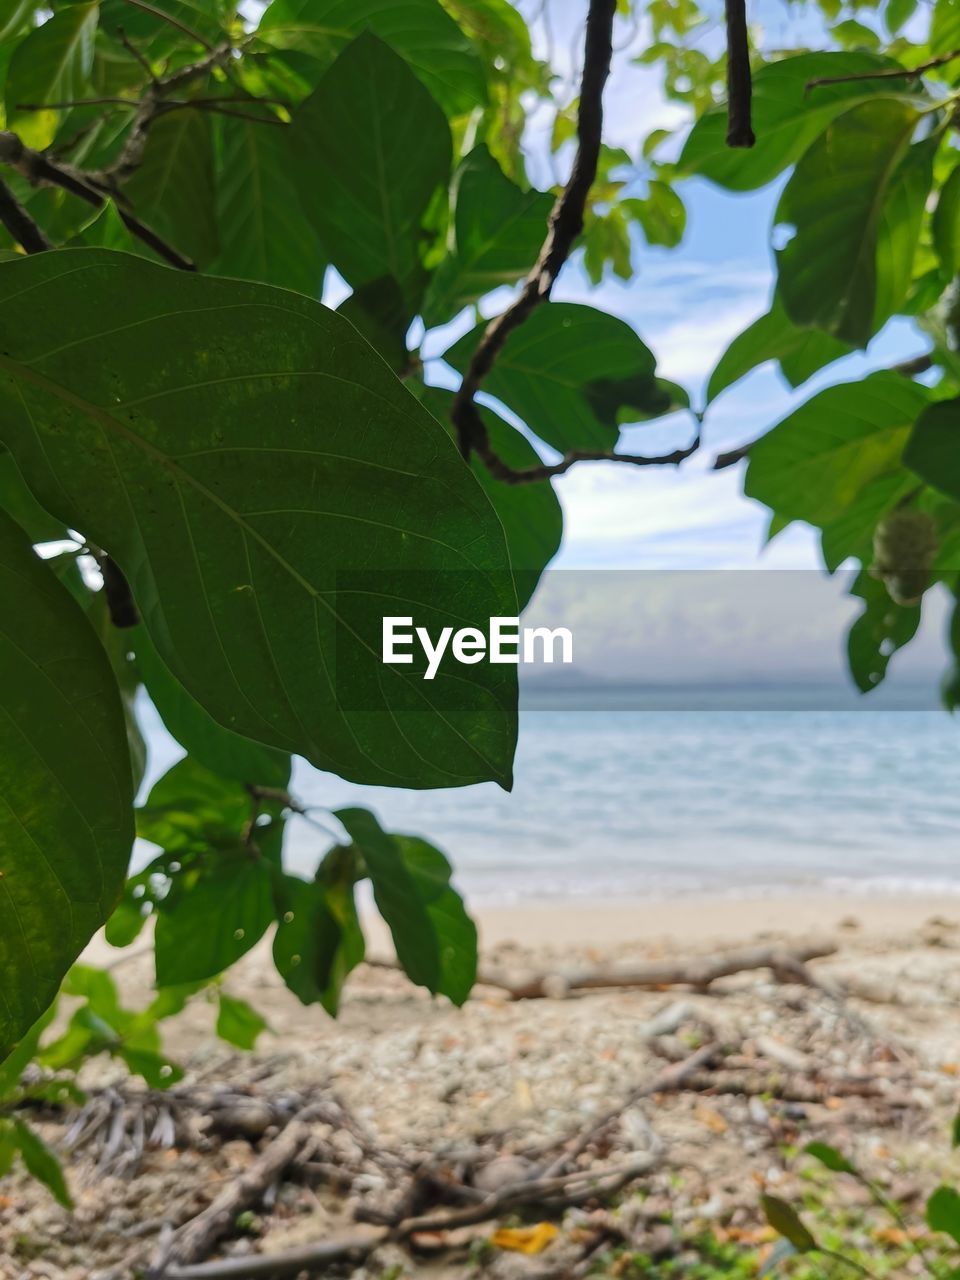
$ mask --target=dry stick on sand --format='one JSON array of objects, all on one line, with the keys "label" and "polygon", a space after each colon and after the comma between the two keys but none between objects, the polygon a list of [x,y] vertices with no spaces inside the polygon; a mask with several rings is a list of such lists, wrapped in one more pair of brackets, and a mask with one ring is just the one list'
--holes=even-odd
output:
[{"label": "dry stick on sand", "polygon": [[210,1207],[184,1226],[164,1249],[148,1273],[148,1280],[252,1280],[258,1277],[289,1277],[343,1260],[360,1261],[382,1243],[405,1241],[418,1234],[441,1232],[490,1220],[507,1210],[536,1204],[556,1210],[600,1196],[609,1197],[655,1166],[661,1157],[659,1145],[626,1161],[587,1169],[562,1170],[614,1121],[625,1108],[641,1097],[678,1090],[688,1076],[706,1065],[718,1052],[716,1045],[703,1046],[681,1063],[672,1065],[629,1094],[620,1106],[568,1139],[564,1151],[537,1176],[514,1181],[473,1203],[459,1208],[406,1217],[395,1225],[281,1252],[205,1263],[199,1261],[227,1231],[236,1214],[256,1203],[308,1143],[310,1107],[300,1113],[237,1182],[225,1190]]},{"label": "dry stick on sand", "polygon": [[189,1221],[162,1247],[147,1273],[148,1280],[178,1274],[176,1264],[188,1264],[207,1255],[222,1237],[228,1233],[239,1214],[259,1203],[266,1192],[283,1174],[312,1138],[310,1122],[318,1114],[314,1107],[305,1107],[266,1148],[248,1169],[226,1187],[205,1210]]},{"label": "dry stick on sand", "polygon": [[569,973],[545,973],[522,979],[515,979],[492,973],[480,973],[477,983],[503,989],[512,1000],[535,999],[568,992],[615,988],[656,988],[677,985],[687,985],[704,992],[718,979],[749,970],[770,969],[778,980],[813,986],[818,985],[806,969],[807,961],[836,953],[835,945],[824,942],[793,947],[765,946],[731,950],[685,960],[670,960],[629,967],[601,968]]}]

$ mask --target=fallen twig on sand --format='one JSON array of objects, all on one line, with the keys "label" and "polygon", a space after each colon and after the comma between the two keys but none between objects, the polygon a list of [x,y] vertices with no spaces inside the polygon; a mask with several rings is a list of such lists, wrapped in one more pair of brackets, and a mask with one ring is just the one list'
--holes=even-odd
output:
[{"label": "fallen twig on sand", "polygon": [[812,986],[818,985],[806,969],[808,961],[835,953],[837,948],[830,942],[789,947],[764,946],[733,950],[687,959],[659,961],[627,967],[604,967],[568,973],[544,973],[516,979],[490,972],[482,972],[478,978],[478,985],[493,986],[506,992],[512,1000],[536,999],[578,991],[618,988],[657,988],[683,984],[703,992],[719,979],[750,970],[769,969],[777,980]]},{"label": "fallen twig on sand", "polygon": [[147,1273],[149,1280],[157,1280],[161,1277],[176,1274],[170,1264],[188,1264],[206,1256],[230,1229],[240,1213],[259,1204],[267,1190],[279,1179],[311,1139],[312,1133],[310,1122],[318,1114],[315,1108],[307,1107],[297,1115],[265,1149],[251,1166],[225,1188],[206,1209],[186,1223],[162,1246]]}]

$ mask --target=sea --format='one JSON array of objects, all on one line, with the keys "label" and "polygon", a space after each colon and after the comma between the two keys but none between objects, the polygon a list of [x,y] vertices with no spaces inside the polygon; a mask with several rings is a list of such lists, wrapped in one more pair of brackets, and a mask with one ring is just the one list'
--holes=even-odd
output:
[{"label": "sea", "polygon": [[[654,900],[692,894],[727,894],[749,897],[798,893],[960,894],[960,721],[937,706],[929,688],[874,701],[848,690],[784,687],[587,690],[579,696],[528,696],[522,709],[514,788],[509,794],[490,783],[456,790],[404,791],[354,786],[300,764],[291,787],[301,801],[317,806],[316,820],[335,833],[337,821],[323,811],[349,804],[368,804],[390,830],[421,834],[443,849],[455,867],[455,882],[475,905],[574,900]],[[288,840],[290,866],[309,874],[329,837],[319,827],[298,821]]]}]

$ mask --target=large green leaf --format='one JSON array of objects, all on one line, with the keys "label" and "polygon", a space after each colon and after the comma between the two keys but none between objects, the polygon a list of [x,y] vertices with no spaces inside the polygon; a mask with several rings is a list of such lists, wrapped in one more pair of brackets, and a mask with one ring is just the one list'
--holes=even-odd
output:
[{"label": "large green leaf", "polygon": [[327,67],[353,38],[365,31],[371,31],[404,58],[438,102],[450,112],[461,113],[486,102],[486,89],[482,66],[473,45],[437,0],[358,0],[275,0],[266,7],[257,33],[275,47],[305,52],[318,59],[321,67]]},{"label": "large green leaf", "polygon": [[16,46],[7,71],[5,93],[8,127],[14,127],[28,145],[43,147],[49,144],[55,134],[58,117],[58,110],[26,111],[17,108],[69,101],[82,97],[92,66],[98,18],[98,4],[69,5],[34,30]]},{"label": "large green leaf", "polygon": [[954,0],[935,0],[930,32],[930,49],[935,54],[943,54],[950,53],[960,48],[960,13]]},{"label": "large green leaf", "polygon": [[851,349],[849,345],[818,330],[798,328],[790,321],[779,299],[775,296],[769,312],[757,320],[734,339],[720,358],[710,377],[707,390],[708,403],[728,387],[765,362],[777,359],[790,386],[798,386],[823,366],[848,354]]},{"label": "large green leaf", "polygon": [[154,933],[157,986],[177,985],[212,978],[232,965],[256,944],[274,919],[271,870],[267,863],[238,847],[231,853],[224,852],[212,867],[200,875],[196,882],[173,896],[167,909],[161,904]]},{"label": "large green leaf", "polygon": [[326,856],[315,880],[310,882],[285,874],[274,883],[278,923],[273,946],[274,963],[289,988],[303,1004],[319,1003],[334,1017],[338,1011],[344,983],[350,972],[364,959],[365,945],[355,902],[355,855],[349,849],[337,847]]},{"label": "large green leaf", "polygon": [[[414,669],[381,664],[381,617],[416,612],[428,623],[459,617],[472,624],[516,612],[504,534],[493,510],[446,434],[344,320],[311,300],[266,286],[200,277],[104,250],[67,250],[0,265],[0,434],[44,507],[112,553],[131,583],[145,625],[166,665],[220,724],[355,780],[410,786],[460,785],[489,778],[508,783],[516,733],[516,670],[490,664],[424,681]],[[350,575],[363,573],[362,591],[347,591]]]},{"label": "large green leaf", "polygon": [[334,265],[354,288],[388,275],[398,282],[414,313],[425,279],[421,258],[421,223],[436,192],[448,180],[452,150],[450,131],[441,109],[398,53],[367,32],[347,46],[313,92],[294,113],[295,144],[305,161],[297,168],[304,207]]},{"label": "large green leaf", "polygon": [[0,1003],[0,1059],[52,1001],[64,973],[111,911],[121,887],[133,838],[130,764],[120,699],[110,665],[79,606],[34,554],[23,532],[0,512],[0,582],[8,604],[0,633],[0,670],[4,690],[0,730],[0,971],[4,975]]},{"label": "large green leaf", "polygon": [[218,249],[211,117],[205,112],[189,107],[162,114],[150,128],[142,161],[122,191],[134,211],[156,231],[200,266],[205,268],[215,257]]},{"label": "large green leaf", "polygon": [[876,277],[876,294],[872,326],[875,331],[880,329],[891,316],[903,308],[913,283],[914,269],[926,207],[933,179],[934,160],[941,140],[936,134],[909,147],[892,179],[882,208],[877,240]]},{"label": "large green leaf", "polygon": [[222,116],[217,122],[217,183],[216,206],[220,251],[210,268],[214,273],[275,284],[318,298],[322,287],[325,263],[317,234],[301,205],[294,173],[304,159],[297,154],[292,129],[271,117],[272,123]]},{"label": "large green leaf", "polygon": [[136,655],[136,666],[145,687],[167,730],[196,761],[212,772],[241,782],[283,789],[289,781],[290,769],[289,755],[237,734],[217,723],[172,674],[157,652],[148,632],[141,625],[130,639]]},{"label": "large green leaf", "polygon": [[538,191],[523,191],[506,177],[484,144],[475,148],[457,170],[453,184],[454,218],[448,252],[433,276],[424,305],[424,320],[428,326],[447,322],[462,308],[499,286],[512,283],[527,272],[536,259],[546,231],[553,198]]},{"label": "large green leaf", "polygon": [[[517,586],[518,602],[521,609],[528,603],[543,571],[559,550],[562,537],[563,512],[550,480],[519,484],[510,484],[495,478],[479,458],[471,460],[474,473],[490,499],[503,525]],[[538,465],[540,457],[523,435],[485,405],[479,411],[495,454],[511,468],[520,469]],[[454,393],[431,386],[424,391],[423,402],[451,432],[450,412]]]},{"label": "large green leaf", "polygon": [[[536,309],[525,323],[508,337],[495,365],[484,381],[484,389],[505,403],[539,437],[558,450],[612,449],[618,438],[621,424],[659,415],[670,407],[671,397],[655,376],[655,358],[627,322],[583,304],[557,302]],[[484,331],[482,324],[461,338],[443,357],[459,372],[464,373]]]},{"label": "large green leaf", "polygon": [[936,489],[956,499],[960,499],[960,398],[931,404],[920,414],[903,455],[905,465]]},{"label": "large green leaf", "polygon": [[926,388],[894,373],[881,370],[860,381],[839,384],[817,394],[771,430],[751,449],[745,483],[746,494],[763,502],[783,518],[804,520],[818,526],[833,520],[854,503],[866,484],[897,466],[912,425],[930,396]]},{"label": "large green leaf", "polygon": [[387,834],[370,811],[351,808],[336,811],[336,816],[354,842],[372,882],[377,907],[390,928],[399,961],[409,979],[435,993],[444,994],[459,1006],[467,999],[476,976],[477,946],[476,928],[463,907],[462,900],[450,884],[451,865],[440,851],[417,837]]},{"label": "large green leaf", "polygon": [[756,144],[750,150],[733,150],[726,144],[727,114],[726,103],[708,110],[695,125],[687,141],[679,162],[684,173],[698,174],[732,190],[743,191],[763,186],[798,160],[838,114],[857,101],[891,91],[889,80],[856,80],[806,89],[810,81],[825,77],[855,75],[897,66],[892,59],[860,51],[807,53],[765,65],[754,72],[752,105]]},{"label": "large green leaf", "polygon": [[951,172],[941,189],[932,220],[933,239],[937,253],[946,272],[953,276],[960,272],[960,163]]},{"label": "large green leaf", "polygon": [[[914,177],[914,157],[909,157],[903,192],[899,193],[898,175],[919,117],[916,108],[907,102],[887,99],[860,105],[837,119],[802,159],[782,195],[776,221],[796,230],[786,247],[778,253],[778,286],[787,314],[796,325],[814,325],[854,345],[863,347],[887,315],[877,316],[878,291],[888,306],[895,296],[895,286],[886,283],[878,290],[878,239],[886,207],[894,199],[892,216],[903,216],[902,208],[919,186]],[[888,258],[884,269],[900,272],[900,262],[893,246],[905,247],[902,238],[887,234]],[[915,239],[908,245],[911,264]]]},{"label": "large green leaf", "polygon": [[851,589],[851,595],[864,600],[864,609],[850,628],[847,641],[847,655],[850,672],[857,687],[863,694],[877,687],[884,679],[889,662],[894,653],[912,640],[919,626],[921,615],[920,605],[903,607],[892,600],[884,583],[865,570],[858,575]]}]

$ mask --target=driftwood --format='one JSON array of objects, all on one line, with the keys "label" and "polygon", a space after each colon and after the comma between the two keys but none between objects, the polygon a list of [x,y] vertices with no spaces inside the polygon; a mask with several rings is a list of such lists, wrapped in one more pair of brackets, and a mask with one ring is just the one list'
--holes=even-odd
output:
[{"label": "driftwood", "polygon": [[616,988],[659,988],[677,985],[689,986],[699,991],[705,991],[717,980],[743,971],[769,969],[777,980],[812,986],[818,985],[806,969],[808,961],[835,953],[837,947],[825,942],[794,947],[764,946],[731,950],[684,960],[671,959],[634,966],[598,968],[568,973],[544,973],[516,979],[490,972],[482,972],[478,978],[479,985],[493,986],[506,992],[512,1000],[535,999],[569,992]]},{"label": "driftwood", "polygon": [[257,1205],[269,1189],[281,1176],[311,1140],[310,1120],[317,1117],[315,1108],[307,1107],[287,1125],[248,1168],[219,1194],[209,1206],[179,1229],[163,1247],[147,1273],[148,1280],[177,1274],[172,1264],[188,1264],[209,1254],[221,1238],[228,1233],[240,1213]]}]

